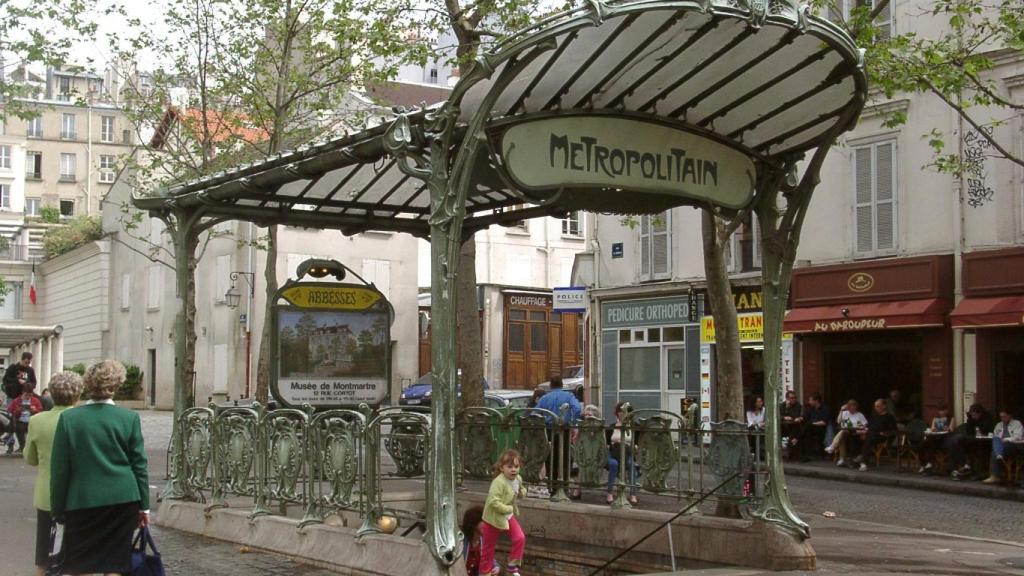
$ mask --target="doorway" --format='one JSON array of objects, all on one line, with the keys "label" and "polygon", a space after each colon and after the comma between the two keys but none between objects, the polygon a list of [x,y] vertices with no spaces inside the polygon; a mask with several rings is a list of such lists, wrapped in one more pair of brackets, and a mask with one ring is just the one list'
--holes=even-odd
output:
[{"label": "doorway", "polygon": [[674,412],[679,410],[683,400],[687,395],[685,373],[686,356],[684,346],[670,346],[665,348],[665,379],[666,383],[664,400],[661,408]]},{"label": "doorway", "polygon": [[902,347],[889,349],[831,350],[825,352],[825,389],[826,401],[835,409],[849,399],[856,399],[865,415],[870,415],[871,407],[875,399],[888,397],[890,390],[899,389],[905,401],[909,403],[916,414],[920,414],[922,385],[921,351]]}]

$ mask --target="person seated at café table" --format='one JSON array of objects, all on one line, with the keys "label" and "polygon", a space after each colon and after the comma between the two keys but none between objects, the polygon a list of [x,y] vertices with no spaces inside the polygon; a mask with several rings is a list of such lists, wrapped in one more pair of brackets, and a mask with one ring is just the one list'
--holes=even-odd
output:
[{"label": "person seated at caf\u00e9 table", "polygon": [[922,474],[928,474],[933,468],[933,462],[935,455],[943,450],[946,437],[956,429],[955,419],[951,416],[948,406],[940,405],[929,427],[925,432],[925,437],[918,451],[918,455],[921,466],[918,472]]},{"label": "person seated at caf\u00e9 table", "polygon": [[970,406],[964,424],[956,429],[956,434],[947,434],[946,445],[954,470],[952,474],[954,478],[963,478],[971,476],[972,468],[966,457],[966,452],[968,444],[972,438],[987,436],[993,432],[994,423],[991,415],[979,402]]},{"label": "person seated at caf\u00e9 table", "polygon": [[1003,481],[1005,469],[1005,458],[1024,454],[1024,427],[1020,421],[1013,418],[1009,411],[1003,410],[999,412],[1000,422],[995,425],[992,438],[992,449],[990,459],[990,476],[982,482],[989,484],[999,483]]},{"label": "person seated at caf\u00e9 table", "polygon": [[787,391],[785,395],[785,400],[780,408],[781,416],[781,437],[790,439],[788,444],[793,445],[797,444],[803,427],[803,407],[797,399],[797,394],[793,391]]},{"label": "person seated at caf\u00e9 table", "polygon": [[815,393],[810,395],[808,405],[804,413],[804,426],[798,446],[800,459],[803,462],[808,462],[812,456],[819,454],[823,446],[830,419],[828,408],[824,405],[820,394]]},{"label": "person seated at caf\u00e9 table", "polygon": [[839,459],[836,465],[841,466],[846,465],[847,441],[853,438],[859,438],[858,433],[866,428],[868,423],[867,419],[859,410],[859,404],[855,399],[851,399],[840,408],[840,413],[836,420],[840,430],[835,434],[832,444],[825,448],[826,453],[831,454],[837,450],[839,451]]},{"label": "person seated at caf\u00e9 table", "polygon": [[913,418],[914,412],[908,403],[905,402],[899,389],[892,389],[885,401],[888,413],[892,415],[900,423],[905,423]]},{"label": "person seated at caf\u00e9 table", "polygon": [[874,413],[870,419],[864,435],[864,441],[862,445],[861,455],[856,458],[855,462],[860,463],[859,470],[863,472],[867,470],[867,461],[879,444],[889,441],[897,433],[897,423],[894,415],[889,413],[885,399],[879,397],[874,404]]}]

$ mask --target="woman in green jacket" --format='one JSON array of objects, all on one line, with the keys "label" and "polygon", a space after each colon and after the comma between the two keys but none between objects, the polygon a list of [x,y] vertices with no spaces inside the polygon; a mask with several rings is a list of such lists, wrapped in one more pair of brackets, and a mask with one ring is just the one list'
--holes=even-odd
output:
[{"label": "woman in green jacket", "polygon": [[60,415],[65,410],[74,406],[82,392],[83,384],[81,377],[74,372],[64,372],[54,375],[47,386],[54,404],[52,410],[42,412],[30,418],[24,458],[29,465],[38,467],[34,496],[34,505],[37,510],[37,530],[35,556],[35,563],[38,576],[44,575],[49,555],[49,538],[51,523],[51,502],[50,491],[51,453],[54,436]]},{"label": "woman in green jacket", "polygon": [[60,416],[53,442],[51,481],[51,503],[54,520],[65,521],[62,574],[126,574],[130,572],[132,535],[136,527],[149,524],[148,466],[138,413],[114,406],[112,398],[126,377],[125,367],[118,361],[106,360],[90,367],[85,375],[86,404],[66,411]]}]

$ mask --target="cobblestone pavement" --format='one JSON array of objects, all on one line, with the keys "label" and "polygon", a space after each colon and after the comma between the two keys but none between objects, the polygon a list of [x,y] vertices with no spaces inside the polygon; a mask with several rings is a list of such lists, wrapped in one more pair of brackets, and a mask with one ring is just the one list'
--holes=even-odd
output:
[{"label": "cobblestone pavement", "polygon": [[[1020,529],[1024,503],[916,490],[792,476],[786,479],[798,512],[811,526],[821,574],[892,574],[899,573],[972,575],[977,574],[1024,574],[1010,565],[1024,566],[1024,533]],[[267,575],[328,576],[335,573],[295,562],[286,557],[256,552],[245,552],[237,545],[215,541],[182,532],[157,527],[155,534],[170,575],[260,576]],[[0,575],[29,574],[34,522],[30,493],[35,471],[16,458],[0,458],[0,505],[6,512],[9,537],[0,542]],[[171,428],[170,413],[141,411],[154,492],[162,487]],[[640,508],[671,510],[677,506],[675,499],[643,495]],[[724,569],[707,572],[716,575],[762,574],[758,571]],[[604,500],[601,491],[588,491],[584,496],[585,502],[599,504]],[[966,540],[937,533],[954,534],[973,538]],[[822,516],[825,511],[837,513],[835,519]]]},{"label": "cobblestone pavement", "polygon": [[242,546],[206,539],[187,533],[165,528],[155,527],[153,533],[169,576],[332,576],[337,573],[301,564],[282,556],[248,551]]}]

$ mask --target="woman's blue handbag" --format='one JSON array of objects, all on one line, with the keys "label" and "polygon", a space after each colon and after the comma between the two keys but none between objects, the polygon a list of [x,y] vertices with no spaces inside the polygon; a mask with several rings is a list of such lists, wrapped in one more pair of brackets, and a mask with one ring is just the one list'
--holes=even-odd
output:
[{"label": "woman's blue handbag", "polygon": [[[160,555],[151,536],[148,526],[143,526],[139,531],[133,543],[131,558],[131,576],[165,576],[165,572]],[[151,554],[147,552],[147,547],[151,550]]]}]

